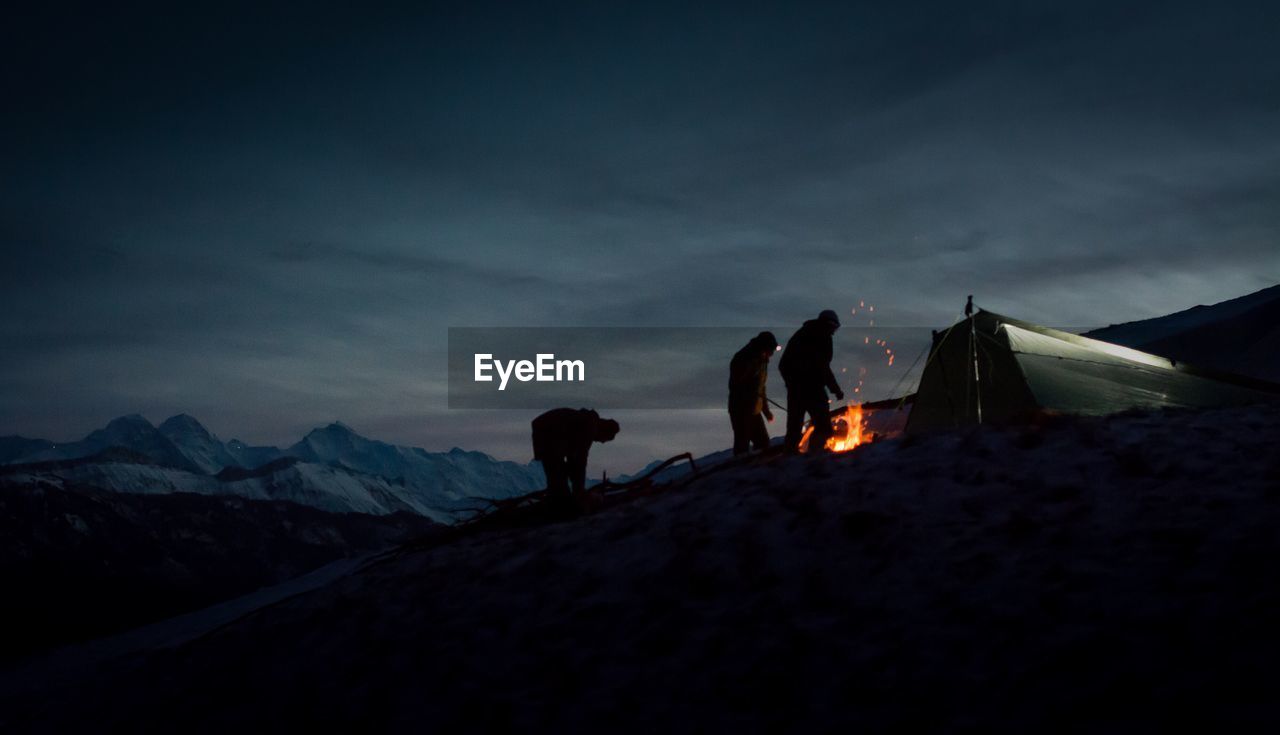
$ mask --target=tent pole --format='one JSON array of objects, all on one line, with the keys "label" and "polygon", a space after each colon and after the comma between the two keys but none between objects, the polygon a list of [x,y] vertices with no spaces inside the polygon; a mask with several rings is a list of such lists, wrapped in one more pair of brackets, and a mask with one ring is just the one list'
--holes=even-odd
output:
[{"label": "tent pole", "polygon": [[977,422],[980,426],[982,422],[981,394],[976,331],[976,317],[970,315],[970,325],[971,329],[970,340],[970,345],[972,352],[973,360],[975,403]]}]

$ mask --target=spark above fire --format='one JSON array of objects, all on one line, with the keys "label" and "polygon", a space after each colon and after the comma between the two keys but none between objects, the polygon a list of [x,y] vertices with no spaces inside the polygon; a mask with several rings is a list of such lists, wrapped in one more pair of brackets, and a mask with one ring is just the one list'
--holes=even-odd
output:
[{"label": "spark above fire", "polygon": [[[845,452],[872,440],[874,435],[866,426],[867,417],[861,403],[850,403],[843,407],[832,411],[833,435],[827,440],[826,449],[833,452]],[[862,344],[873,348],[889,368],[894,365],[896,354],[887,339],[864,336]],[[852,386],[851,394],[861,394],[868,374],[868,368],[864,365],[858,367],[858,379],[856,384]],[[850,309],[851,316],[857,316],[860,311],[869,316],[875,312],[875,307],[863,299],[858,301],[858,305]],[[812,429],[811,425],[805,431],[800,446],[801,451],[807,451]],[[867,326],[874,329],[875,324],[874,319],[868,319]],[[842,367],[840,371],[843,375],[848,372],[848,367]]]}]

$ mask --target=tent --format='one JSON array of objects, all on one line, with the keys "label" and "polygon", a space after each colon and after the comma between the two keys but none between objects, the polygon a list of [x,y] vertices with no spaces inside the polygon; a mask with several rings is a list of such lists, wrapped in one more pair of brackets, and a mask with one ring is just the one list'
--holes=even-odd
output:
[{"label": "tent", "polygon": [[1147,353],[980,310],[946,330],[936,333],[906,427],[908,433],[984,423],[1006,423],[1024,420],[1042,411],[1087,415],[1103,415],[1134,408],[1186,407],[1219,407],[1280,400],[1280,384],[1203,369]]}]

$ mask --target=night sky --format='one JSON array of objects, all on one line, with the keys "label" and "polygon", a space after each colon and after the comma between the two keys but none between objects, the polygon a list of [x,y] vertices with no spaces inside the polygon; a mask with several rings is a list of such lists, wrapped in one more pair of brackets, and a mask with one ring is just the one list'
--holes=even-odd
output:
[{"label": "night sky", "polygon": [[[8,14],[0,35],[4,83],[0,297],[0,433],[75,439],[117,415],[139,411],[155,422],[177,412],[193,413],[223,438],[287,445],[313,426],[339,419],[371,437],[438,450],[458,445],[526,462],[529,411],[446,411],[444,353],[447,326],[742,326],[788,324],[870,300],[888,325],[946,326],[970,294],[991,310],[1054,325],[1090,326],[1144,318],[1244,294],[1280,282],[1280,13],[1277,3],[848,3],[828,8],[797,3],[528,3],[456,3],[374,11],[293,5],[289,8],[60,6],[39,17]],[[652,457],[728,446],[728,420],[720,411],[628,413],[618,442],[597,450],[595,465],[623,472]]]}]

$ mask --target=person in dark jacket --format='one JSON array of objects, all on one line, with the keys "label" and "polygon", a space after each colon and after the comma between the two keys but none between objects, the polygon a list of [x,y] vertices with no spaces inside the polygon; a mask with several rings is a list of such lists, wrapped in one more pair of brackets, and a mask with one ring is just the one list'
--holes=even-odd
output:
[{"label": "person in dark jacket", "polygon": [[593,410],[586,409],[556,408],[540,415],[532,421],[532,439],[534,458],[542,464],[546,476],[549,501],[564,502],[570,500],[570,485],[574,496],[583,499],[585,492],[585,477],[588,455],[592,442],[607,442],[613,440],[621,429],[618,422],[611,419],[603,419]]},{"label": "person in dark jacket", "polygon": [[839,401],[845,397],[830,367],[833,351],[832,337],[840,325],[837,315],[833,310],[823,310],[817,319],[806,321],[788,342],[779,363],[779,369],[787,389],[787,424],[785,445],[789,451],[797,452],[803,436],[804,418],[807,413],[813,425],[809,446],[811,452],[821,452],[832,430],[829,412],[827,390],[831,391]]},{"label": "person in dark jacket", "polygon": [[779,347],[776,338],[771,332],[765,331],[758,334],[733,356],[730,365],[728,410],[733,431],[733,455],[748,453],[750,447],[761,451],[769,446],[769,438],[765,420],[774,421],[769,405],[766,390],[768,363]]}]

